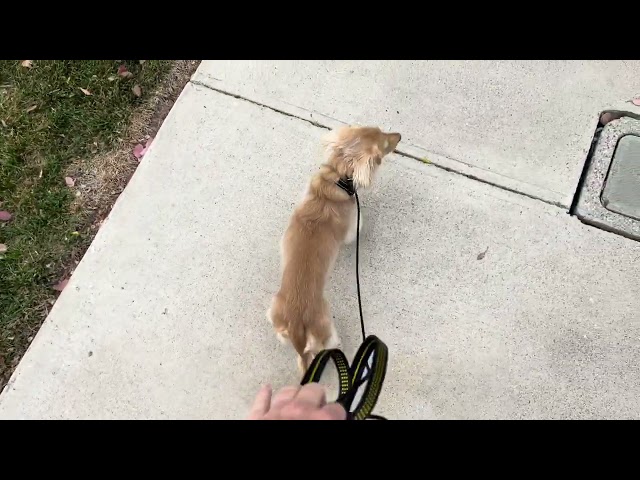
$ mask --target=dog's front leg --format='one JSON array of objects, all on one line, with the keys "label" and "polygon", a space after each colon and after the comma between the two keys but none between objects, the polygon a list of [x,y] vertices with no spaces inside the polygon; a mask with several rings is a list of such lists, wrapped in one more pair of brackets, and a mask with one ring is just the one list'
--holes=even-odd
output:
[{"label": "dog's front leg", "polygon": [[[357,227],[357,208],[355,204],[353,207],[353,212],[351,216],[351,220],[349,228],[345,237],[345,244],[349,244],[353,243],[356,239]],[[362,214],[360,211],[360,224],[359,222],[360,232],[362,229]]]}]

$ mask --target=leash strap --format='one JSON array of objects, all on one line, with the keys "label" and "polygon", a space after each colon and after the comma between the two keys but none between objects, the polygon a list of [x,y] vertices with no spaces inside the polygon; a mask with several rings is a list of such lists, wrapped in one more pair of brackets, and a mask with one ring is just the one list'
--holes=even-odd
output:
[{"label": "leash strap", "polygon": [[[336,402],[341,404],[348,413],[348,419],[363,420],[367,418],[383,418],[371,414],[377,402],[387,370],[388,352],[387,346],[377,336],[371,335],[363,343],[354,357],[353,364],[349,365],[346,357],[342,351],[338,349],[324,350],[318,353],[307,370],[302,380],[301,385],[313,382],[319,382],[330,359],[335,364],[339,378],[339,395]],[[364,390],[357,405],[353,406],[357,391],[364,384]]]}]

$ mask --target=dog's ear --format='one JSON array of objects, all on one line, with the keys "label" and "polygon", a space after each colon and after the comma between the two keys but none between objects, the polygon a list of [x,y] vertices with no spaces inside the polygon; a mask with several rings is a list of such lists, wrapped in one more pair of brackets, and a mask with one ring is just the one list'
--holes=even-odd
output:
[{"label": "dog's ear", "polygon": [[398,133],[389,133],[385,134],[385,143],[384,141],[385,149],[385,155],[393,152],[396,148],[401,139],[401,135]]},{"label": "dog's ear", "polygon": [[355,184],[358,187],[366,188],[370,186],[372,182],[376,167],[380,165],[384,154],[378,145],[372,145],[370,149],[364,151],[360,151],[352,157],[353,159],[352,168],[353,166],[353,172],[352,176]]},{"label": "dog's ear", "polygon": [[364,150],[362,150],[355,156],[353,166],[353,173],[354,183],[359,186],[367,188],[371,183],[377,167],[381,165],[383,157],[394,151],[401,139],[400,133],[385,133],[379,132],[378,139]]},{"label": "dog's ear", "polygon": [[355,134],[354,128],[349,126],[344,126],[331,131],[323,138],[323,142],[326,158],[334,157],[341,159],[335,165],[337,171],[340,176],[350,177],[355,179],[355,173],[356,165],[361,161],[362,151],[361,140],[359,136]]},{"label": "dog's ear", "polygon": [[322,142],[325,149],[325,153],[327,157],[334,155],[346,156],[348,150],[354,147],[354,138],[349,135],[350,131],[350,127],[348,125],[332,130],[323,137]]}]

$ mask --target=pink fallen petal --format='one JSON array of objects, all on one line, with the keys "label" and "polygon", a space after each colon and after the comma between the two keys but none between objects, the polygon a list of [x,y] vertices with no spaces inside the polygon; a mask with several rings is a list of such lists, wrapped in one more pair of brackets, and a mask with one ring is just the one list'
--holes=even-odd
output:
[{"label": "pink fallen petal", "polygon": [[121,64],[117,71],[117,74],[121,77],[125,78],[129,78],[133,77],[133,74],[127,70],[126,66]]},{"label": "pink fallen petal", "polygon": [[133,155],[139,160],[141,159],[144,154],[146,150],[146,146],[145,148],[142,144],[138,144],[134,147],[133,151]]},{"label": "pink fallen petal", "polygon": [[0,221],[7,221],[11,220],[12,216],[11,213],[10,213],[6,211],[0,211]]},{"label": "pink fallen petal", "polygon": [[52,287],[53,289],[57,291],[62,292],[64,288],[65,288],[69,281],[68,277],[67,279],[62,280]]},{"label": "pink fallen petal", "polygon": [[6,252],[8,248],[6,244],[4,244],[0,243],[0,254]]},{"label": "pink fallen petal", "polygon": [[636,106],[640,106],[640,96],[638,97],[636,97],[631,100],[631,103]]},{"label": "pink fallen petal", "polygon": [[65,177],[65,182],[68,187],[73,187],[75,184],[75,180],[71,177]]},{"label": "pink fallen petal", "polygon": [[140,157],[137,158],[139,158],[143,157],[147,152],[150,147],[153,140],[153,137],[150,137],[145,144],[144,148],[140,151]]}]

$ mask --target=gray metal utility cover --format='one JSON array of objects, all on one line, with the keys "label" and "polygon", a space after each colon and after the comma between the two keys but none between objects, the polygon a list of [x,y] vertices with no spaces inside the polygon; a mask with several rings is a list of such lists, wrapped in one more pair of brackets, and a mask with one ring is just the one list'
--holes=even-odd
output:
[{"label": "gray metal utility cover", "polygon": [[620,138],[613,157],[601,198],[603,206],[609,210],[635,219],[640,220],[640,136],[626,135]]},{"label": "gray metal utility cover", "polygon": [[629,237],[640,242],[640,162],[638,158],[640,130],[640,119],[624,116],[606,123],[597,138],[593,153],[587,164],[587,169],[577,199],[574,211],[575,215],[585,223]]}]

